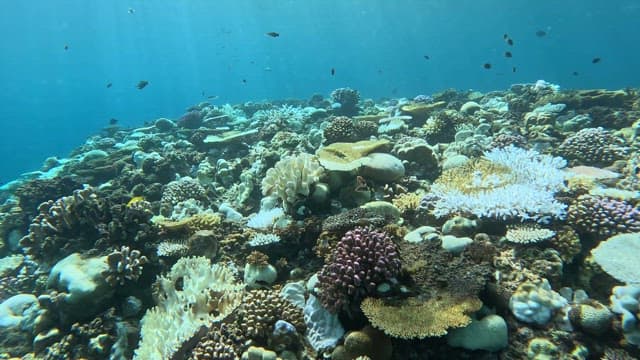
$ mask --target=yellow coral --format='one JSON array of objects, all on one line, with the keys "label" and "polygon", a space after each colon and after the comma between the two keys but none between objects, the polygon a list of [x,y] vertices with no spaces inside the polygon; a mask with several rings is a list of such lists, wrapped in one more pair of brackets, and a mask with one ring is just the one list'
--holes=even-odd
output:
[{"label": "yellow coral", "polygon": [[419,207],[422,196],[416,193],[403,193],[392,199],[392,204],[395,206],[403,213],[416,210]]},{"label": "yellow coral", "polygon": [[176,221],[170,220],[163,217],[155,217],[153,220],[157,225],[167,231],[181,231],[185,230],[189,232],[194,232],[200,230],[213,230],[219,227],[222,222],[220,215],[203,213],[204,214],[198,214]]},{"label": "yellow coral", "polygon": [[515,181],[514,176],[509,168],[503,165],[497,164],[485,159],[479,159],[460,166],[445,170],[438,179],[433,183],[448,189],[457,190],[465,194],[475,194],[484,191],[488,191],[511,183]]},{"label": "yellow coral", "polygon": [[373,326],[383,331],[390,336],[405,339],[419,339],[427,337],[436,337],[446,335],[448,329],[463,327],[471,323],[471,318],[467,315],[480,309],[482,303],[479,299],[470,297],[455,297],[449,294],[439,294],[426,301],[415,298],[410,298],[393,303],[383,299],[367,298],[361,303],[361,309]]}]

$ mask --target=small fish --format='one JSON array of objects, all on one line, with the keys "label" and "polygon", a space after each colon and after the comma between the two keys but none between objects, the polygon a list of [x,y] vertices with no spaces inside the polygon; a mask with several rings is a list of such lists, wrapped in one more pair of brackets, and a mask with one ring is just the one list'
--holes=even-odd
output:
[{"label": "small fish", "polygon": [[131,14],[135,14],[135,9],[131,8],[128,8],[128,13]]},{"label": "small fish", "polygon": [[118,123],[118,119],[114,118],[111,118],[109,121],[109,125],[113,126],[117,124]]},{"label": "small fish", "polygon": [[545,37],[547,34],[547,32],[543,30],[539,29],[541,30],[537,30],[535,34],[538,37]]},{"label": "small fish", "polygon": [[507,43],[509,46],[513,46],[514,45],[514,41],[510,38],[508,40],[507,38]]},{"label": "small fish", "polygon": [[267,36],[274,37],[275,38],[280,36],[280,34],[276,32],[267,32],[266,34]]},{"label": "small fish", "polygon": [[508,38],[509,40],[509,36],[506,32],[503,36],[503,39],[506,41]]},{"label": "small fish", "polygon": [[67,44],[64,45],[64,49],[66,52],[69,48],[69,45]]},{"label": "small fish", "polygon": [[493,68],[492,67],[492,64],[490,63],[485,63],[484,65],[483,63],[483,68],[488,70],[489,69]]},{"label": "small fish", "polygon": [[107,82],[106,88],[111,88],[112,87],[112,83],[110,81],[108,84]]},{"label": "small fish", "polygon": [[129,208],[136,204],[137,203],[144,201],[146,199],[142,196],[134,196],[127,202],[126,207]]},{"label": "small fish", "polygon": [[246,84],[247,82],[247,80],[246,79],[242,79],[242,82]]},{"label": "small fish", "polygon": [[423,59],[430,60],[430,56],[428,55],[424,55],[423,57],[425,58]]},{"label": "small fish", "polygon": [[573,76],[577,76],[580,74],[576,71],[575,71],[573,72],[572,73]]},{"label": "small fish", "polygon": [[510,51],[506,51],[504,54],[505,57],[508,58],[512,58],[512,53]]},{"label": "small fish", "polygon": [[205,90],[201,91],[201,96],[204,97],[205,95],[205,91],[203,91]]},{"label": "small fish", "polygon": [[331,68],[330,72],[333,77],[335,74],[335,68]]},{"label": "small fish", "polygon": [[600,57],[597,57],[593,58],[591,62],[594,64],[598,63],[602,60],[601,59]]},{"label": "small fish", "polygon": [[141,80],[136,86],[137,89],[141,90],[146,87],[149,83],[149,82],[145,80]]},{"label": "small fish", "polygon": [[217,95],[210,95],[206,98],[209,99],[214,100],[219,98],[219,96]]},{"label": "small fish", "polygon": [[514,74],[517,70],[517,69],[514,65],[514,67],[512,67],[512,71]]}]

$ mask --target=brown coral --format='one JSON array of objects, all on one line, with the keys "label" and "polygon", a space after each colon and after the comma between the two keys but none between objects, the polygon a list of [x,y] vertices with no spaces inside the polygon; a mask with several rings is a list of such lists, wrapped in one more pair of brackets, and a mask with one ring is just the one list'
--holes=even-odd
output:
[{"label": "brown coral", "polygon": [[271,290],[252,290],[244,296],[241,314],[241,326],[246,336],[253,339],[258,338],[265,338],[271,331],[276,321],[283,320],[288,322],[295,326],[299,332],[304,332],[305,327],[302,310],[287,300],[281,297],[277,291]]},{"label": "brown coral", "polygon": [[366,298],[361,305],[362,310],[373,326],[383,331],[390,336],[405,339],[421,339],[427,337],[434,337],[446,335],[448,329],[463,327],[471,323],[471,318],[467,315],[480,309],[482,302],[474,297],[456,297],[446,293],[442,293],[425,301],[415,298],[394,301],[372,298]]}]

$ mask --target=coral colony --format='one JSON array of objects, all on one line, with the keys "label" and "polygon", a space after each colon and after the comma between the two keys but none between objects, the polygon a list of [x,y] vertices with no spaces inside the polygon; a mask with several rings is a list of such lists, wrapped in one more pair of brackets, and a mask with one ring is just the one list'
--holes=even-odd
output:
[{"label": "coral colony", "polygon": [[31,359],[230,359],[446,359],[470,358],[539,359],[632,359],[640,357],[640,235],[638,130],[640,95],[636,90],[562,90],[556,85],[541,81],[489,93],[446,91],[438,94],[374,101],[347,87],[306,100],[218,105],[202,102],[177,119],[161,118],[139,128],[123,128],[114,123],[105,133],[91,137],[66,159],[48,159],[41,169],[0,187],[0,357]]}]

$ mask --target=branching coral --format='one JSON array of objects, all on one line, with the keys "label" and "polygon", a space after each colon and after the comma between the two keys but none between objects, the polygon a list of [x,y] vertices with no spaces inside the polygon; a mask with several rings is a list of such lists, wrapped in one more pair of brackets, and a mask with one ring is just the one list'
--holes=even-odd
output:
[{"label": "branching coral", "polygon": [[107,257],[107,262],[109,266],[109,273],[106,278],[110,285],[114,286],[118,284],[123,285],[126,280],[137,281],[141,274],[143,265],[147,263],[148,259],[137,250],[130,250],[130,248],[126,246],[122,246],[120,250],[110,253]]},{"label": "branching coral", "polygon": [[388,235],[384,232],[368,228],[362,228],[358,227],[351,231],[347,232],[337,245],[332,254],[330,262],[324,266],[318,276],[319,299],[328,310],[336,312],[353,302],[357,302],[365,296],[372,293],[379,284],[396,276],[400,269],[400,259],[395,245]]}]

